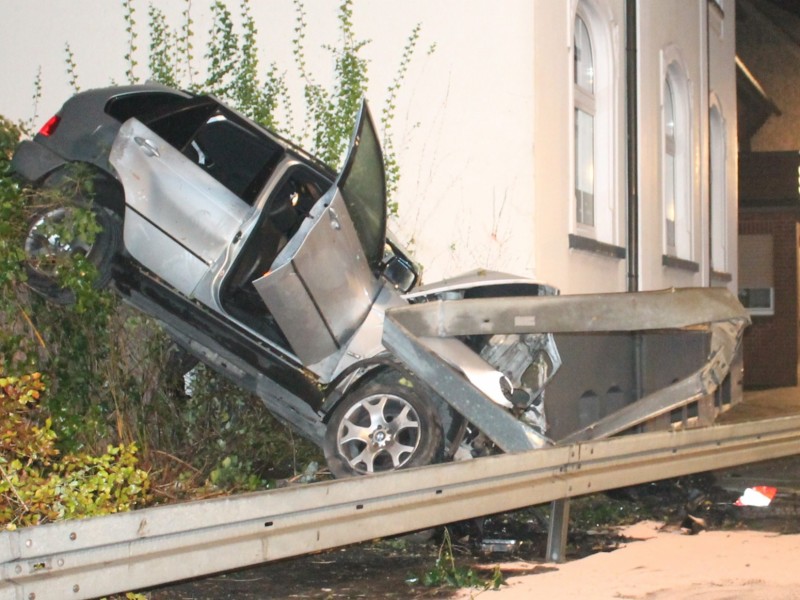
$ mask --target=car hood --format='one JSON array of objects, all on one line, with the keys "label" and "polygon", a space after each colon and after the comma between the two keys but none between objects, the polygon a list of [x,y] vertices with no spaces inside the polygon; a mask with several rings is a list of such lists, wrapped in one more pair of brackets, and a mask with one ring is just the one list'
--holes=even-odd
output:
[{"label": "car hood", "polygon": [[495,288],[499,286],[523,286],[530,289],[526,291],[528,295],[558,295],[558,290],[554,286],[538,283],[528,278],[493,270],[477,269],[458,276],[418,287],[403,296],[408,302],[413,302],[422,298],[433,296],[442,296],[450,292],[464,292],[471,289],[477,295],[480,289]]}]

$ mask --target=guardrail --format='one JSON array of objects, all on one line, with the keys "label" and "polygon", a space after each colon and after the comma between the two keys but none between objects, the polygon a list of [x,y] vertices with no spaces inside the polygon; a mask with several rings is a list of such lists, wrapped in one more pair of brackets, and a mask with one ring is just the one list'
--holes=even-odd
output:
[{"label": "guardrail", "polygon": [[0,600],[82,599],[204,575],[483,515],[660,479],[795,454],[800,450],[800,416],[749,423],[671,432],[647,433],[553,447],[524,453],[502,455],[370,477],[336,481],[246,495],[151,508],[133,512],[0,533]]}]

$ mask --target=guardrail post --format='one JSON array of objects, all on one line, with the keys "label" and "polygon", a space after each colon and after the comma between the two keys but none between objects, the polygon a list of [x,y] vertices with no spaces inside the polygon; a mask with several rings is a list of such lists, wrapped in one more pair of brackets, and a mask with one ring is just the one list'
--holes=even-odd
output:
[{"label": "guardrail post", "polygon": [[570,504],[570,499],[566,498],[552,501],[551,506],[551,512],[546,553],[547,560],[551,562],[560,563],[566,561],[566,550],[568,531]]}]

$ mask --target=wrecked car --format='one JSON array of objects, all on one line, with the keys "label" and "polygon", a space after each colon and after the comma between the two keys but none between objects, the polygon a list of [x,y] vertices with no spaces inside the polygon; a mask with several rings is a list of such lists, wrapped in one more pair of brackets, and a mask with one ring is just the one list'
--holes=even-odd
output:
[{"label": "wrecked car", "polygon": [[[92,90],[72,96],[32,139],[20,143],[12,162],[15,172],[31,185],[58,188],[80,168],[92,180],[92,197],[75,189],[66,205],[51,208],[32,219],[24,243],[30,287],[59,302],[70,301],[70,292],[58,286],[56,257],[68,253],[82,252],[98,269],[97,285],[109,284],[129,303],[159,320],[180,347],[259,396],[278,418],[323,448],[331,471],[337,476],[372,473],[442,461],[483,452],[479,423],[468,423],[382,346],[383,312],[392,307],[441,299],[557,293],[553,288],[511,275],[480,271],[442,283],[419,286],[419,270],[400,245],[387,234],[387,205],[384,166],[378,135],[365,103],[360,110],[345,165],[337,174],[304,151],[211,97],[148,84]],[[482,335],[438,340],[435,350],[486,396],[544,434],[547,428],[542,399],[543,389],[561,364],[552,335]],[[92,244],[52,233],[74,206],[91,206],[101,230]]]}]

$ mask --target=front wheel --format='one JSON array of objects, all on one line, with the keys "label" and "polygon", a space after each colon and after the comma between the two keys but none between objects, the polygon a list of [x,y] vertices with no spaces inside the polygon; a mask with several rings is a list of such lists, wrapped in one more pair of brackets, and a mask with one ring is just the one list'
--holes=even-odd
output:
[{"label": "front wheel", "polygon": [[114,216],[102,208],[94,206],[90,209],[94,215],[98,230],[90,243],[70,231],[70,225],[75,219],[76,212],[81,210],[77,204],[65,204],[51,207],[39,213],[30,221],[24,242],[25,263],[29,287],[51,300],[61,304],[68,304],[74,301],[74,293],[60,284],[59,273],[70,257],[81,256],[94,265],[97,271],[94,287],[103,288],[111,278],[112,262],[120,243],[120,224]]},{"label": "front wheel", "polygon": [[337,477],[369,474],[425,465],[441,461],[444,442],[439,414],[432,402],[423,397],[413,385],[405,380],[395,381],[385,381],[375,380],[348,392],[334,411],[327,427],[324,443],[325,457],[331,472]]}]

